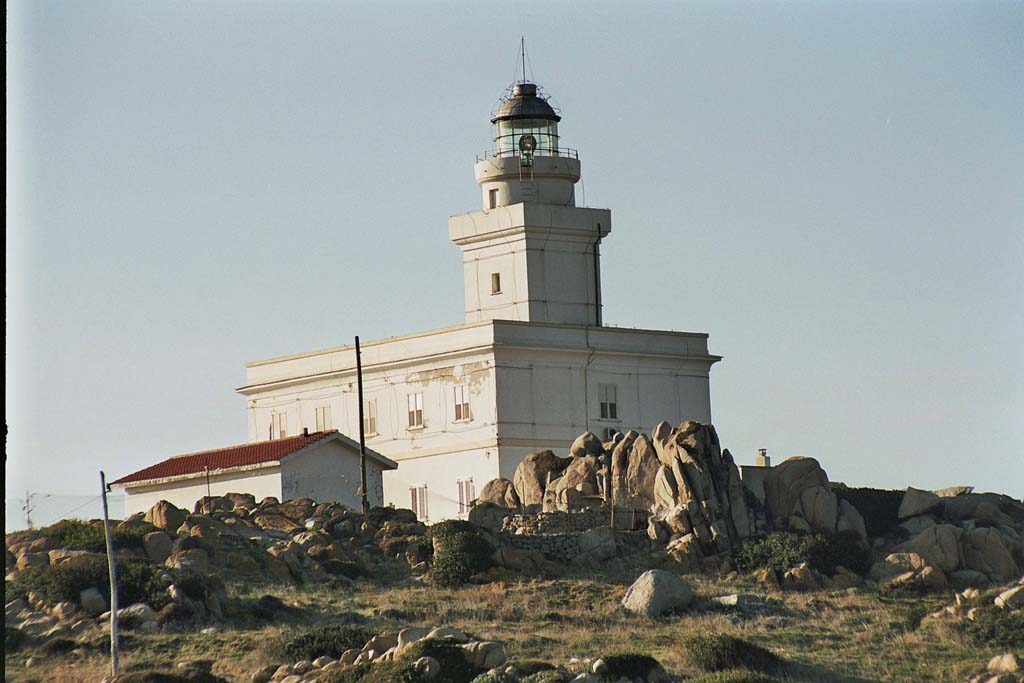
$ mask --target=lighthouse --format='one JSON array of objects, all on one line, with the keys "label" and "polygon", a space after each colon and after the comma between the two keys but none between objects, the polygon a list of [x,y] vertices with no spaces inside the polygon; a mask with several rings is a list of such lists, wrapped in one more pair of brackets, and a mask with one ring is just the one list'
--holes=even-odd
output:
[{"label": "lighthouse", "polygon": [[492,116],[493,145],[479,156],[474,166],[475,179],[481,190],[483,209],[449,219],[449,236],[462,250],[464,273],[466,322],[496,319],[598,326],[602,324],[599,244],[611,229],[610,210],[577,207],[575,186],[582,176],[578,152],[561,144],[558,127],[561,119],[535,83],[517,81]]},{"label": "lighthouse", "polygon": [[[524,78],[511,84],[490,116],[490,146],[472,164],[480,207],[448,219],[449,237],[462,252],[464,320],[448,327],[361,343],[364,386],[363,429],[368,447],[399,464],[383,474],[384,502],[412,510],[425,522],[466,516],[479,487],[496,477],[513,478],[517,465],[530,453],[550,449],[563,456],[577,435],[589,430],[604,440],[616,432],[649,431],[657,422],[711,421],[710,369],[721,358],[709,353],[707,333],[627,328],[606,325],[602,311],[601,244],[611,231],[610,210],[578,206],[576,188],[581,178],[580,154],[562,142],[562,118],[540,86]],[[354,347],[344,346],[246,363],[246,383],[236,390],[246,399],[250,441],[285,438],[298,432],[336,429],[349,436],[360,431]],[[664,320],[665,327],[682,328],[686,320]],[[479,127],[467,121],[467,131],[486,130],[484,119]],[[453,291],[451,312],[460,305]],[[665,297],[678,297],[684,293],[667,291]]]}]

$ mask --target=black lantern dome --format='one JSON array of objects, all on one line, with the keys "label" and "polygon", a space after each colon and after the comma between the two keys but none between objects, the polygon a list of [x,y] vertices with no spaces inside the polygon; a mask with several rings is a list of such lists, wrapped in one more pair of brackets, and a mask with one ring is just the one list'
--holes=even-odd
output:
[{"label": "black lantern dome", "polygon": [[522,81],[513,84],[511,94],[502,99],[491,120],[494,126],[495,156],[509,156],[527,152],[531,155],[544,156],[559,156],[558,135],[558,123],[561,119],[545,97],[540,93],[537,84]]}]

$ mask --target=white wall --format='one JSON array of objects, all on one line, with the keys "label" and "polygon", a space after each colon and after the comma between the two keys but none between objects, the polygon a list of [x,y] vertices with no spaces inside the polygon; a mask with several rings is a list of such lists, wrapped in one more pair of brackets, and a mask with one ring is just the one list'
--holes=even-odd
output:
[{"label": "white wall", "polygon": [[[125,516],[141,512],[145,513],[158,501],[165,500],[180,508],[193,511],[196,502],[208,493],[205,474],[189,479],[153,486],[125,488]],[[281,498],[281,471],[277,466],[248,471],[224,474],[211,473],[209,491],[211,495],[217,496],[229,493],[251,493],[257,501],[269,496]]]},{"label": "white wall", "polygon": [[[368,343],[364,348],[365,397],[378,399],[379,434],[367,437],[367,446],[400,463],[397,472],[384,472],[384,501],[399,507],[410,507],[409,486],[427,482],[431,521],[458,514],[457,478],[472,477],[478,493],[486,481],[498,476],[510,477],[525,454],[549,448],[564,455],[574,438],[588,429],[600,434],[604,428],[649,432],[662,419],[675,424],[690,418],[709,423],[711,414],[708,372],[717,358],[707,354],[707,335],[640,330],[496,321],[461,326],[414,336]],[[353,350],[345,348],[250,364],[248,385],[239,390],[249,398],[250,439],[263,441],[272,411],[291,410],[289,425],[314,427],[314,407],[326,403],[332,406],[333,427],[354,438],[358,436]],[[598,384],[611,383],[618,387],[618,420],[599,419]],[[407,429],[406,394],[416,391],[424,393],[424,429]],[[472,419],[463,423],[454,422],[454,385],[470,386]]]},{"label": "white wall", "polygon": [[487,482],[500,476],[498,448],[482,448],[447,454],[401,460],[398,470],[384,472],[385,499],[399,508],[411,508],[410,487],[426,484],[428,499],[427,511],[429,516],[425,521],[433,522],[459,516],[458,491],[457,480],[462,479],[472,479],[477,495]]},{"label": "white wall", "polygon": [[[306,496],[318,502],[336,501],[356,510],[361,509],[361,499],[358,492],[360,484],[360,467],[358,451],[334,441],[312,447],[283,460],[281,479],[283,500]],[[381,467],[369,457],[367,463],[368,499],[371,506],[383,506],[383,489],[381,481]]]}]

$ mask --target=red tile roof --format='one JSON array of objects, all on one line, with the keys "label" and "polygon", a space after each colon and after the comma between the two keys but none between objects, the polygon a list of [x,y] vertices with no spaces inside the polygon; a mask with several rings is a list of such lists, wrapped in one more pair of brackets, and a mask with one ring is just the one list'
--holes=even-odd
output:
[{"label": "red tile roof", "polygon": [[211,472],[218,470],[256,465],[275,462],[320,440],[337,434],[337,429],[274,440],[250,443],[213,450],[174,456],[161,462],[113,481],[112,485],[183,476],[201,473],[208,467]]}]

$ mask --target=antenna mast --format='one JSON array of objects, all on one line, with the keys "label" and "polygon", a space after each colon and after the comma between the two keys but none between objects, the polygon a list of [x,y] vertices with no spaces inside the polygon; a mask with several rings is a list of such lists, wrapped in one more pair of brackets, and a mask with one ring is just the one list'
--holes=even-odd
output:
[{"label": "antenna mast", "polygon": [[526,68],[525,45],[525,35],[521,35],[521,57],[523,73],[523,81],[526,81]]}]

